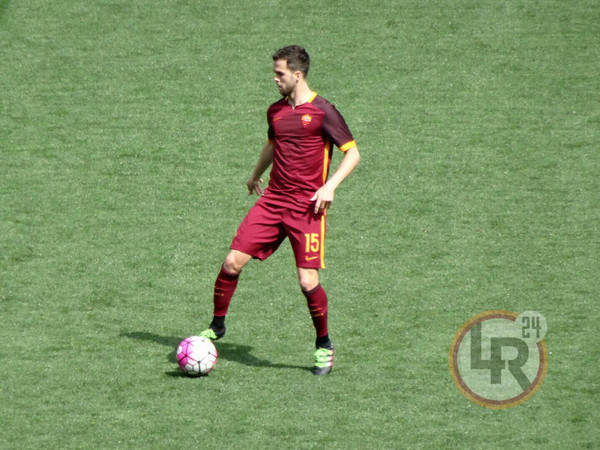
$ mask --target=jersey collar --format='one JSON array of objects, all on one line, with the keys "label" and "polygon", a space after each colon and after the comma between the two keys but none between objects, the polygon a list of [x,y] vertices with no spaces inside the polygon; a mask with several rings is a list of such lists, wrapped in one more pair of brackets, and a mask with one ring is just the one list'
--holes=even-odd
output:
[{"label": "jersey collar", "polygon": [[[311,91],[311,95],[310,96],[306,102],[296,106],[296,108],[301,106],[305,104],[306,103],[312,103],[313,101],[317,96],[318,95],[317,92],[313,91]],[[291,106],[289,102],[289,96],[286,96],[285,99],[284,99],[287,104]]]}]

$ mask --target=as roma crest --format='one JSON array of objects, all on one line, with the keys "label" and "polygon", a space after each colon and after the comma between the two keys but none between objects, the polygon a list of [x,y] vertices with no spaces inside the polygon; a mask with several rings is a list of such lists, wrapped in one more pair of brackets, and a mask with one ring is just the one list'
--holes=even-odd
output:
[{"label": "as roma crest", "polygon": [[305,128],[311,123],[312,119],[312,118],[310,115],[306,114],[301,117],[303,127],[305,127]]}]

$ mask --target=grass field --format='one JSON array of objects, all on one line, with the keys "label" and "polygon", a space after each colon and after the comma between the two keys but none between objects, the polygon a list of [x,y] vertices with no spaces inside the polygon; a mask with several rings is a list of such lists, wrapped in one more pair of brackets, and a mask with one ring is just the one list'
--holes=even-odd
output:
[{"label": "grass field", "polygon": [[[0,0],[0,448],[594,448],[600,445],[599,383],[600,127],[600,8],[594,0],[315,1],[115,0]],[[358,170],[339,188],[328,220],[327,267],[321,277],[330,299],[330,331],[337,350],[333,375],[319,379],[311,374],[313,331],[288,244],[265,263],[251,263],[244,272],[230,311],[227,337],[218,343],[219,361],[210,376],[194,380],[181,375],[173,355],[180,338],[199,333],[211,320],[213,283],[235,230],[254,200],[245,194],[245,184],[266,137],[265,109],[277,98],[269,56],[279,47],[293,43],[304,44],[312,55],[310,86],[339,107],[354,134],[363,158]],[[492,309],[540,311],[548,320],[549,369],[541,389],[525,404],[506,410],[490,410],[471,403],[456,389],[448,369],[448,350],[454,334],[470,316]]]}]

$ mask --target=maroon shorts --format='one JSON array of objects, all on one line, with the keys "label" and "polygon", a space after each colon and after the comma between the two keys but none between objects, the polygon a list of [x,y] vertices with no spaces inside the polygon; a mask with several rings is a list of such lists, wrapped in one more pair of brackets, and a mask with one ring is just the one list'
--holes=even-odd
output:
[{"label": "maroon shorts", "polygon": [[294,253],[297,267],[304,268],[325,268],[324,259],[324,243],[326,227],[326,214],[316,214],[311,210],[304,212],[298,212],[280,206],[268,205],[260,200],[251,208],[239,227],[231,245],[231,249],[238,250],[262,261],[275,252],[284,239],[288,237]]}]

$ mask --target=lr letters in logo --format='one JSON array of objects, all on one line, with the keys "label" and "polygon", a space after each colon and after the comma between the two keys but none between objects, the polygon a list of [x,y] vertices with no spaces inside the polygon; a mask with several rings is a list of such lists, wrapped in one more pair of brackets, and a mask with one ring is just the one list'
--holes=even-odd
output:
[{"label": "lr letters in logo", "polygon": [[508,311],[495,310],[482,313],[470,318],[457,332],[450,347],[449,360],[450,372],[457,387],[468,399],[480,405],[495,409],[508,408],[522,403],[528,399],[539,389],[547,370],[548,354],[544,338],[547,331],[546,319],[540,313],[531,311],[519,314]]}]

